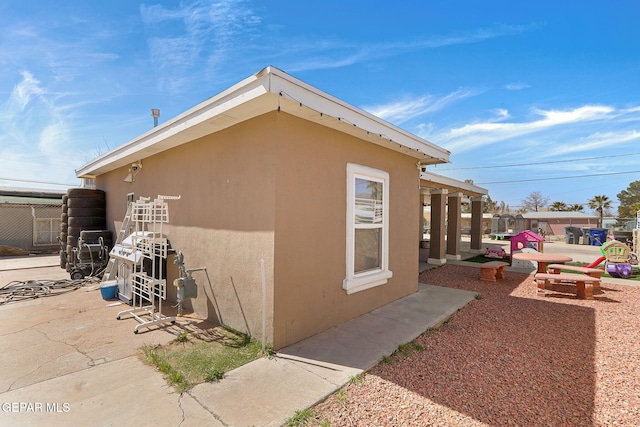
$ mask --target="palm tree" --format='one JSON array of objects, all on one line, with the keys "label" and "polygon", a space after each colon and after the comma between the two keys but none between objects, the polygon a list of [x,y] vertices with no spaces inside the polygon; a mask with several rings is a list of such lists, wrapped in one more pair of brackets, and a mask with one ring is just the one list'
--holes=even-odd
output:
[{"label": "palm tree", "polygon": [[568,205],[567,207],[566,203],[559,201],[555,201],[557,202],[553,202],[550,208],[550,211],[557,211],[555,212],[567,211],[568,209]]},{"label": "palm tree", "polygon": [[599,220],[598,227],[602,227],[604,211],[611,208],[611,200],[605,195],[597,195],[588,201],[589,208],[597,211],[599,216]]}]

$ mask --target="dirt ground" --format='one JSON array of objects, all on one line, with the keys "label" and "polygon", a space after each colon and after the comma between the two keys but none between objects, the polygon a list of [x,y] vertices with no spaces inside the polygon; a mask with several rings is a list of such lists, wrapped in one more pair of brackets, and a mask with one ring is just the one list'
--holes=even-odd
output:
[{"label": "dirt ground", "polygon": [[24,256],[29,255],[29,253],[19,248],[9,247],[11,246],[0,245],[0,257],[15,256]]}]

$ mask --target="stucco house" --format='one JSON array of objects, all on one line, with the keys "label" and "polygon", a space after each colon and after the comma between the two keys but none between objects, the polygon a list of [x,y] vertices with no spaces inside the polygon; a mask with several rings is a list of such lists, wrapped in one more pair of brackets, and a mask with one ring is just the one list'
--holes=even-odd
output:
[{"label": "stucco house", "polygon": [[[429,174],[426,166],[447,162],[450,152],[346,103],[273,67],[267,67],[206,101],[79,168],[76,173],[79,178],[95,179],[95,187],[106,192],[107,222],[115,233],[132,196],[180,195],[182,199],[171,202],[171,218],[167,234],[172,248],[182,251],[187,266],[207,266],[209,281],[198,275],[199,294],[189,305],[197,314],[246,332],[259,339],[265,338],[276,350],[417,291],[417,278],[423,202],[427,196],[436,207],[436,227],[434,259],[439,262],[460,249],[454,245],[460,234],[459,205],[463,196],[472,197],[477,218],[474,244],[480,249],[483,189],[473,186],[455,187],[459,182]],[[452,218],[446,231],[444,213],[449,198]],[[262,323],[262,297],[267,301],[266,325]],[[262,264],[265,268],[266,296],[262,291]],[[168,269],[168,284],[177,276],[175,270]],[[134,162],[138,167],[133,175],[130,168]]]},{"label": "stucco house", "polygon": [[529,212],[522,214],[527,229],[534,230],[542,229],[546,235],[558,235],[565,236],[565,227],[593,228],[598,227],[598,219],[600,218],[596,215],[590,215],[583,212],[560,212],[547,211],[543,212]]},{"label": "stucco house", "polygon": [[48,190],[8,187],[0,187],[0,245],[18,248],[35,253],[51,253],[59,251],[60,245],[57,239],[60,233],[60,228],[62,209],[62,198],[65,193],[64,191]]}]

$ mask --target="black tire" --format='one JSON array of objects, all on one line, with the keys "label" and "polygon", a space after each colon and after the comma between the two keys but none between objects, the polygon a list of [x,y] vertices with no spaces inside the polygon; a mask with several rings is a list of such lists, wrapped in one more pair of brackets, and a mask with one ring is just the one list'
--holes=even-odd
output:
[{"label": "black tire", "polygon": [[80,236],[85,242],[90,243],[98,243],[100,236],[105,240],[112,240],[112,236],[111,231],[107,230],[98,230],[94,231],[88,230],[84,230],[80,232]]},{"label": "black tire", "polygon": [[69,209],[74,208],[105,208],[106,204],[104,199],[88,198],[70,198],[67,204]]},{"label": "black tire", "polygon": [[73,188],[67,190],[68,199],[79,198],[94,198],[105,199],[105,192],[101,190],[94,189],[78,188]]},{"label": "black tire", "polygon": [[68,197],[66,194],[62,196],[62,204],[65,205],[66,205],[68,201]]},{"label": "black tire", "polygon": [[67,214],[68,212],[68,207],[66,203],[62,205],[62,212],[63,214]]},{"label": "black tire", "polygon": [[[79,241],[79,237],[73,236],[67,236],[66,240],[64,242],[66,243],[65,247],[67,246],[71,248],[78,247]],[[111,239],[103,238],[103,244],[109,248],[109,250],[114,247],[113,246],[113,240]],[[85,243],[90,244],[97,244],[100,242],[98,241],[85,241]]]},{"label": "black tire", "polygon": [[81,247],[76,248],[81,259],[93,257],[93,259],[97,259],[97,258],[101,251],[101,247],[90,247],[85,246]]},{"label": "black tire", "polygon": [[106,223],[104,217],[69,217],[68,221],[69,227],[80,227],[84,230],[84,227],[92,226],[96,226],[101,227],[100,229],[106,228]]},{"label": "black tire", "polygon": [[78,243],[78,237],[69,235],[67,238],[66,242],[67,246],[74,247],[76,247]]},{"label": "black tire", "polygon": [[62,213],[61,216],[61,222],[64,224],[68,224],[68,214],[66,213]]},{"label": "black tire", "polygon": [[68,238],[68,236],[66,232],[62,232],[59,234],[58,241],[60,242],[64,242],[66,246],[67,236]]},{"label": "black tire", "polygon": [[67,214],[68,212],[69,217],[100,217],[105,218],[105,207],[95,207],[93,208],[69,208]]},{"label": "black tire", "polygon": [[85,277],[84,273],[80,270],[75,270],[69,273],[72,280],[81,280],[85,278]]},{"label": "black tire", "polygon": [[69,226],[67,232],[68,236],[78,237],[80,236],[80,232],[84,230],[104,230],[105,226],[85,226],[81,227],[73,226]]},{"label": "black tire", "polygon": [[66,252],[64,250],[60,250],[59,254],[60,258],[60,268],[66,268],[67,260]]},{"label": "black tire", "polygon": [[[113,246],[113,240],[110,238],[104,238],[103,237],[102,242],[103,245],[109,247],[107,248],[112,248]],[[93,242],[88,242],[88,241],[85,243],[92,244],[99,244],[100,242],[101,241],[97,240]]]},{"label": "black tire", "polygon": [[63,223],[65,222],[61,223],[60,232],[66,234],[68,231],[68,223]]}]

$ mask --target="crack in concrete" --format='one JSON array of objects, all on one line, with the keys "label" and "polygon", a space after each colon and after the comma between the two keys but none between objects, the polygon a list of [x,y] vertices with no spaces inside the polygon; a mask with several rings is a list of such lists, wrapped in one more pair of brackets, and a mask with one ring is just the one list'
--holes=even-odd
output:
[{"label": "crack in concrete", "polygon": [[[25,329],[31,329],[39,333],[43,336],[48,340],[52,342],[62,344],[70,347],[78,353],[89,360],[87,363],[88,366],[94,366],[98,364],[104,363],[104,361],[96,364],[96,359],[94,359],[84,352],[79,349],[77,344],[73,345],[64,341],[52,339],[45,331],[39,330],[36,326]],[[15,379],[9,386],[5,391],[7,392],[13,390],[16,383],[25,378],[31,375],[46,366],[50,364],[55,362],[55,360],[47,360],[47,361],[39,365],[35,368],[29,372]],[[43,322],[42,324],[50,323],[48,322]],[[105,359],[97,359],[100,361]]]},{"label": "crack in concrete", "polygon": [[74,349],[76,352],[89,359],[88,366],[94,366],[101,363],[96,363],[96,359],[95,359],[79,349],[78,346],[80,344],[71,344],[63,340],[56,340],[52,338],[48,335],[46,331],[42,331],[36,328],[33,328],[37,331],[44,335],[49,341],[66,345]]},{"label": "crack in concrete", "polygon": [[[73,315],[78,313],[74,313],[68,314],[55,318],[42,321],[41,322],[29,325],[21,329],[4,333],[0,333],[0,337],[10,336],[11,335],[21,333],[30,329],[36,329],[41,326],[48,324],[52,322],[67,319],[72,319]],[[82,308],[82,313],[90,311],[98,311],[100,308],[92,308],[86,309]],[[70,307],[53,307],[50,309],[68,310]]]},{"label": "crack in concrete", "polygon": [[194,396],[191,393],[187,392],[194,400],[195,401],[207,412],[210,413],[213,418],[220,422],[223,426],[227,427],[231,427],[221,419],[218,415],[213,412],[205,405],[198,399]]},{"label": "crack in concrete", "polygon": [[182,414],[182,419],[178,425],[178,427],[180,427],[185,421],[185,412],[183,407],[182,406],[182,400],[183,394],[180,394],[178,397],[178,405],[180,410]]}]

